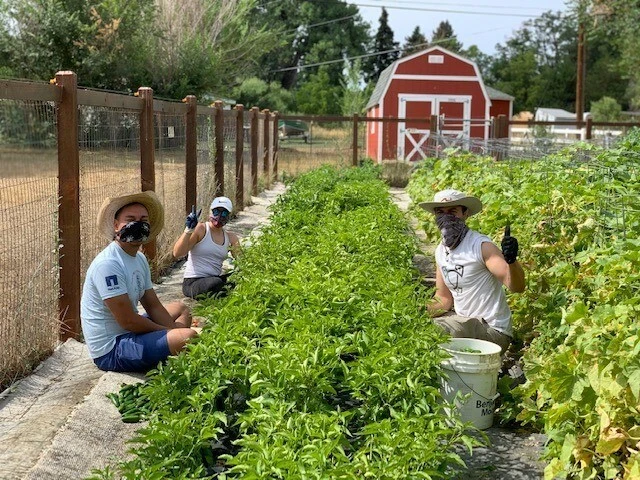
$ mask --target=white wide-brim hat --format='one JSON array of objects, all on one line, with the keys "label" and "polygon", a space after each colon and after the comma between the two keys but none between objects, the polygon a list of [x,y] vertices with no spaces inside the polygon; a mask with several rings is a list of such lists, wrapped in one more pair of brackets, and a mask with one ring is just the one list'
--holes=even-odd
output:
[{"label": "white wide-brim hat", "polygon": [[113,240],[114,236],[114,222],[116,213],[123,207],[130,204],[138,203],[144,205],[147,210],[149,215],[150,233],[149,238],[143,243],[148,243],[155,239],[164,226],[164,208],[154,191],[146,191],[117,197],[110,197],[105,199],[101,207],[97,217],[97,225],[100,232],[109,240]]},{"label": "white wide-brim hat", "polygon": [[233,209],[233,205],[231,200],[227,197],[222,196],[220,197],[216,197],[212,202],[210,208],[212,210],[215,208],[224,208],[230,213],[231,213]]},{"label": "white wide-brim hat", "polygon": [[430,213],[435,213],[435,209],[438,208],[452,206],[463,206],[467,208],[467,211],[470,216],[479,213],[483,207],[482,202],[477,197],[469,196],[455,189],[447,189],[436,193],[432,202],[422,202],[418,205]]}]

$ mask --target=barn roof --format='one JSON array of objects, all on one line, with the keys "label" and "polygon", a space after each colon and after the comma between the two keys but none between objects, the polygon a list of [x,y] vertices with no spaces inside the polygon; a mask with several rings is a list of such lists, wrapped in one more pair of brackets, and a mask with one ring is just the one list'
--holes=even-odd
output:
[{"label": "barn roof", "polygon": [[489,86],[485,85],[488,94],[490,99],[493,100],[507,100],[511,101],[515,100],[515,97],[503,92]]},{"label": "barn roof", "polygon": [[396,68],[399,63],[404,62],[425,54],[434,50],[438,50],[457,58],[472,65],[476,71],[476,75],[480,78],[480,83],[485,92],[485,95],[489,97],[488,99],[504,100],[513,99],[515,98],[497,90],[491,89],[495,92],[505,97],[505,98],[492,97],[489,93],[486,93],[488,89],[482,80],[476,64],[471,60],[461,56],[442,47],[434,46],[405,57],[398,59],[381,72],[373,92],[365,108],[367,110],[379,104],[386,91],[387,87]]},{"label": "barn roof", "polygon": [[396,61],[383,70],[380,75],[370,98],[366,106],[367,110],[372,107],[379,104],[393,71],[397,61]]}]

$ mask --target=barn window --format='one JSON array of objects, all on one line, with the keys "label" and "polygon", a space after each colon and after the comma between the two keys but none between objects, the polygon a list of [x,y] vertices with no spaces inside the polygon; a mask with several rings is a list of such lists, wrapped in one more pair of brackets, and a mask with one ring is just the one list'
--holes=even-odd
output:
[{"label": "barn window", "polygon": [[428,58],[428,63],[433,64],[443,64],[444,62],[444,55],[429,55]]}]

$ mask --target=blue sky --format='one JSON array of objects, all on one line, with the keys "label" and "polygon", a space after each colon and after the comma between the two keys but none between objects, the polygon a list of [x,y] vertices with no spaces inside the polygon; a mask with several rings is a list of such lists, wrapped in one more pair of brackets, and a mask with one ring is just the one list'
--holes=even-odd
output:
[{"label": "blue sky", "polygon": [[448,20],[458,38],[465,48],[475,44],[486,54],[494,54],[496,43],[503,43],[529,18],[533,18],[548,10],[559,11],[567,11],[565,0],[538,0],[531,2],[524,0],[362,0],[349,1],[358,6],[363,19],[371,24],[373,33],[377,30],[383,5],[389,13],[389,23],[398,42],[402,45],[416,26],[420,26],[422,33],[426,35],[428,40],[441,21]]}]

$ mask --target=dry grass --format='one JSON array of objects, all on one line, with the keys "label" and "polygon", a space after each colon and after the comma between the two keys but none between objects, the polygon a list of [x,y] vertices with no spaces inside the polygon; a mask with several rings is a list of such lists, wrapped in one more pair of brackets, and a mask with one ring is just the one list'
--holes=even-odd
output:
[{"label": "dry grass", "polygon": [[[55,149],[0,149],[3,168],[0,180],[0,268],[3,273],[0,282],[0,391],[16,379],[26,374],[53,350],[57,342],[60,323],[58,316],[58,236],[57,213],[58,204],[57,153]],[[80,153],[80,176],[81,282],[91,261],[109,242],[98,233],[95,219],[104,198],[140,190],[140,160],[138,151],[84,151]],[[173,262],[171,248],[184,227],[185,203],[185,176],[184,153],[182,149],[156,151],[156,191],[165,205],[165,226],[157,241],[158,264],[160,268]],[[318,131],[318,140],[309,145],[292,139],[279,146],[279,174],[286,176],[294,176],[325,164],[340,166],[351,164],[350,138],[339,131],[314,126],[314,132]],[[198,162],[197,188],[199,205],[206,211],[215,193],[216,183],[211,155],[204,155]],[[225,162],[225,195],[235,199],[235,160],[230,157]],[[245,204],[251,203],[250,160],[245,163]],[[258,182],[260,190],[268,187],[261,160],[258,166]]]}]

